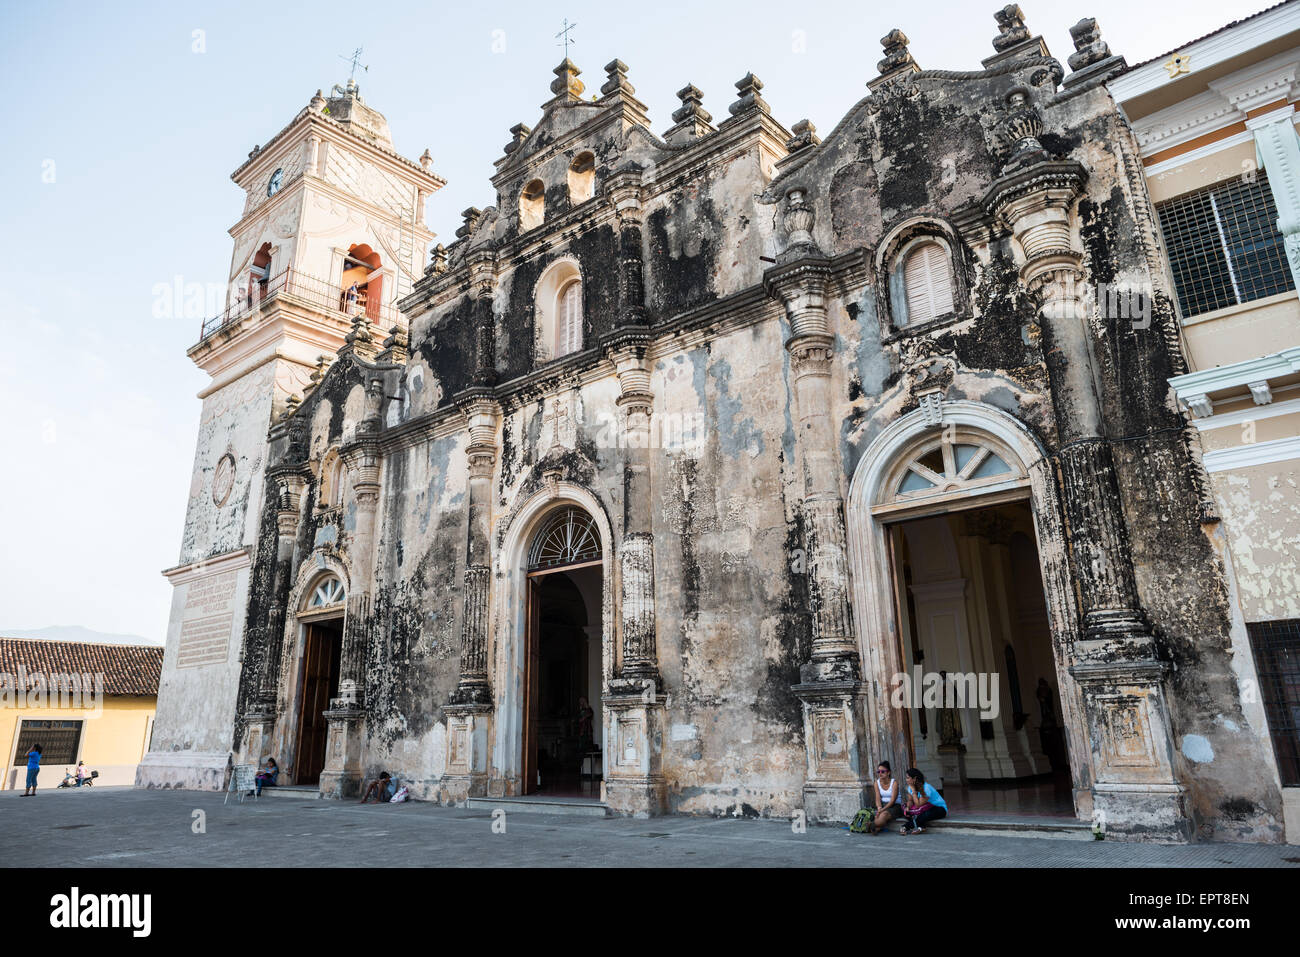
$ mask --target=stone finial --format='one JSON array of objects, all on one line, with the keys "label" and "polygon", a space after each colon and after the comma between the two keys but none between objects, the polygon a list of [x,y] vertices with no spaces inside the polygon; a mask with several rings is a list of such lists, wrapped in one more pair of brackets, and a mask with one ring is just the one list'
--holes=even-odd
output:
[{"label": "stone finial", "polygon": [[465,238],[471,235],[482,214],[481,210],[475,207],[469,207],[461,213],[464,221],[462,226],[457,229],[455,235],[459,238]]},{"label": "stone finial", "polygon": [[370,331],[371,320],[363,313],[359,313],[353,317],[351,330],[344,338],[344,344],[339,351],[339,356],[352,352],[368,356],[374,354],[373,337]]},{"label": "stone finial", "polygon": [[1004,158],[1003,171],[1007,172],[1036,158],[1045,157],[1046,153],[1038,138],[1043,128],[1043,122],[1037,108],[1030,99],[1028,89],[1019,85],[1008,93],[1005,102],[1005,111],[994,130],[995,139]]},{"label": "stone finial", "polygon": [[286,400],[284,411],[282,415],[282,420],[290,419],[294,414],[301,404],[301,399],[295,394],[291,394]]},{"label": "stone finial", "polygon": [[402,363],[408,358],[409,340],[407,332],[399,325],[395,325],[389,329],[389,335],[384,341],[382,350],[379,357],[382,361],[394,363]]},{"label": "stone finial", "polygon": [[440,243],[433,247],[430,253],[430,262],[425,273],[440,274],[446,272],[448,265],[448,256],[446,248]]},{"label": "stone finial", "polygon": [[419,158],[419,164],[426,172],[430,170],[433,158],[429,149],[426,147]]},{"label": "stone finial", "polygon": [[802,119],[794,124],[791,129],[793,135],[786,143],[787,150],[792,153],[802,149],[820,144],[821,140],[816,134],[816,128],[809,119]]},{"label": "stone finial", "polygon": [[1030,33],[1024,22],[1024,14],[1020,7],[1015,3],[1007,5],[993,15],[999,27],[999,34],[992,42],[995,50],[1000,53],[1026,41],[1030,38]]},{"label": "stone finial", "polygon": [[260,145],[255,144],[251,151],[249,152],[248,157],[250,160],[256,156],[261,150]]},{"label": "stone finial", "polygon": [[509,155],[516,152],[531,132],[531,128],[520,122],[509,129],[513,139],[504,148],[505,155]]},{"label": "stone finial", "polygon": [[764,84],[751,72],[745,75],[742,79],[736,82],[735,86],[739,92],[739,99],[729,106],[729,113],[733,116],[737,116],[755,109],[768,112],[768,105],[759,94]]},{"label": "stone finial", "polygon": [[815,209],[806,202],[806,190],[801,187],[791,189],[787,195],[787,201],[783,219],[790,248],[813,246],[811,231],[815,220]]},{"label": "stone finial", "polygon": [[1111,56],[1108,44],[1101,39],[1100,28],[1095,18],[1085,18],[1069,28],[1076,52],[1069,57],[1067,63],[1074,72],[1083,69]]},{"label": "stone finial", "polygon": [[908,48],[909,38],[899,29],[895,28],[880,40],[885,55],[878,63],[878,71],[882,76],[890,74],[905,68],[915,68],[916,64]]},{"label": "stone finial", "polygon": [[574,62],[567,57],[553,71],[557,79],[551,82],[550,89],[558,97],[566,95],[575,98],[580,97],[586,87],[578,78],[581,72]]},{"label": "stone finial", "polygon": [[676,95],[682,103],[681,107],[672,114],[672,118],[676,124],[681,124],[693,119],[708,124],[713,118],[702,106],[702,92],[691,83],[676,93]]},{"label": "stone finial", "polygon": [[615,59],[603,67],[607,75],[607,80],[600,88],[601,94],[608,96],[618,93],[630,96],[635,93],[635,89],[627,79],[628,65],[619,59]]},{"label": "stone finial", "polygon": [[322,90],[318,89],[309,102],[309,107],[312,112],[320,113],[326,105],[326,101],[322,94]]}]

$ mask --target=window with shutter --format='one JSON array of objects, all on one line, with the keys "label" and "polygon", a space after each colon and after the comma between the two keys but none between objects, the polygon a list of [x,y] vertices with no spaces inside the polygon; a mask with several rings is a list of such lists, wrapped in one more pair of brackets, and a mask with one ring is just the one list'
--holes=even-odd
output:
[{"label": "window with shutter", "polygon": [[904,280],[907,310],[907,324],[912,325],[928,321],[953,312],[953,280],[948,256],[944,246],[935,242],[925,242],[908,254],[904,264]]},{"label": "window with shutter", "polygon": [[582,345],[582,306],[581,283],[575,280],[564,287],[559,296],[559,317],[558,330],[557,355],[565,355],[579,350]]}]

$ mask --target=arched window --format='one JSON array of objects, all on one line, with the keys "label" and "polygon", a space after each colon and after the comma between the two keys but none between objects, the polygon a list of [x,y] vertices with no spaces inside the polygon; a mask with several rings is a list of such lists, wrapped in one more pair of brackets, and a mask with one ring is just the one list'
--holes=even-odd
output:
[{"label": "arched window", "polygon": [[923,241],[908,251],[903,261],[903,274],[906,303],[906,324],[911,325],[926,322],[954,312],[953,279],[950,257],[944,245],[936,241]]},{"label": "arched window", "polygon": [[327,453],[322,461],[319,478],[320,486],[318,496],[318,507],[322,509],[329,509],[342,504],[343,490],[343,462],[336,449],[332,449]]},{"label": "arched window", "polygon": [[544,221],[545,205],[545,187],[541,179],[536,179],[526,184],[521,194],[519,211],[520,231],[525,232],[541,225]]},{"label": "arched window", "polygon": [[593,152],[585,151],[575,157],[569,167],[568,174],[568,182],[570,203],[575,206],[592,198],[594,194],[594,180],[595,158]]},{"label": "arched window", "polygon": [[339,578],[333,575],[328,575],[320,580],[315,587],[308,602],[308,609],[324,608],[343,603],[345,596],[344,587]]},{"label": "arched window", "polygon": [[555,262],[542,273],[535,288],[535,361],[542,363],[581,350],[583,346],[583,289],[581,273],[576,263],[568,258]]},{"label": "arched window", "polygon": [[382,302],[382,258],[367,244],[353,244],[345,255],[341,280],[340,309],[350,316],[363,314],[374,321],[379,321]]}]

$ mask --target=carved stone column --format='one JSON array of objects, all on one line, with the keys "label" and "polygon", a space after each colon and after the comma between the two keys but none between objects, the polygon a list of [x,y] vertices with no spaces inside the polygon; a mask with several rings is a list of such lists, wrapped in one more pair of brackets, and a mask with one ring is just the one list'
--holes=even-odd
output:
[{"label": "carved stone column", "polygon": [[278,489],[276,504],[277,528],[276,558],[271,600],[257,666],[256,686],[249,698],[249,710],[244,713],[245,736],[241,759],[243,763],[261,763],[261,753],[274,732],[277,703],[278,668],[284,631],[289,611],[286,606],[294,572],[294,551],[300,522],[302,494],[308,483],[308,476],[295,467],[271,472],[267,480]]},{"label": "carved stone column", "polygon": [[803,543],[807,558],[813,632],[811,659],[801,666],[800,682],[791,689],[803,702],[808,777],[804,788],[805,810],[810,820],[847,820],[862,807],[869,783],[864,779],[863,756],[866,741],[860,664],[848,597],[849,582],[843,503],[840,493],[840,466],[836,449],[837,429],[831,418],[830,376],[835,344],[826,313],[826,289],[831,277],[829,264],[813,242],[814,212],[800,187],[787,193],[784,221],[788,248],[764,278],[768,291],[784,303],[792,332],[785,345],[791,357],[794,401],[798,416],[796,439],[803,480]]},{"label": "carved stone column", "polygon": [[651,454],[653,402],[646,351],[650,338],[645,304],[640,171],[620,171],[607,180],[604,193],[614,207],[619,223],[619,325],[603,342],[619,378],[621,423],[616,436],[623,467],[624,507],[620,548],[620,589],[618,604],[622,642],[617,670],[602,701],[606,710],[608,752],[604,757],[605,800],[612,809],[637,816],[657,815],[667,810],[666,789],[661,762],[664,710],[656,636]]},{"label": "carved stone column", "polygon": [[469,424],[469,514],[465,579],[462,597],[462,622],[459,682],[444,710],[448,723],[448,752],[441,799],[448,803],[457,803],[486,793],[490,734],[493,700],[487,665],[491,588],[490,549],[490,522],[491,488],[497,453],[497,433],[500,410],[490,391],[472,390],[474,394],[462,396],[462,408]]},{"label": "carved stone column", "polygon": [[490,630],[491,586],[491,550],[490,539],[492,484],[498,453],[498,434],[501,411],[492,388],[496,380],[495,355],[495,318],[492,302],[495,281],[492,262],[484,257],[470,265],[476,327],[476,356],[474,386],[455,397],[468,424],[468,524],[464,586],[462,596],[462,623],[459,682],[444,710],[448,723],[447,766],[440,798],[451,804],[486,793],[493,699],[488,670],[488,639]]},{"label": "carved stone column", "polygon": [[1076,243],[1075,203],[1087,173],[1076,163],[1051,159],[1036,140],[1042,124],[1022,89],[1010,93],[1002,137],[1009,154],[1002,176],[984,196],[985,209],[1009,228],[1022,254],[1020,279],[1039,304],[1042,343],[1061,444],[1055,455],[1071,567],[1082,614],[1082,630],[1071,671],[1082,689],[1093,749],[1094,811],[1103,817],[1107,830],[1141,840],[1180,841],[1189,839],[1191,826],[1183,790],[1173,774],[1173,741],[1163,681],[1164,664],[1156,658],[1150,625],[1140,606],[1110,441],[1104,436],[1089,323],[1089,302],[1081,248]]},{"label": "carved stone column", "polygon": [[381,454],[377,436],[384,383],[377,377],[367,382],[365,416],[357,428],[357,440],[339,450],[349,478],[348,483],[355,523],[348,549],[351,590],[348,595],[340,660],[338,693],[325,713],[328,724],[326,756],[320,779],[321,794],[332,797],[351,797],[359,793],[362,781],[361,742],[364,729],[365,668],[375,630],[372,597],[374,592],[375,534],[380,488]]},{"label": "carved stone column", "polygon": [[623,535],[620,550],[621,572],[620,614],[622,643],[620,667],[604,699],[610,730],[605,766],[606,800],[612,809],[642,817],[663,813],[667,809],[666,784],[662,771],[662,741],[664,721],[664,703],[657,655],[650,452],[653,397],[650,391],[650,371],[645,349],[649,333],[624,329],[610,351],[619,377],[621,392],[618,404],[623,413],[623,429],[620,439],[623,451],[624,489]]}]

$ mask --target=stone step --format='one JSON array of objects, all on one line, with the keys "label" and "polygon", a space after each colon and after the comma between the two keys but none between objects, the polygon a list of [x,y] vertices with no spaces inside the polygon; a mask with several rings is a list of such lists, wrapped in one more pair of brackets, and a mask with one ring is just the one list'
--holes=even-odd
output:
[{"label": "stone step", "polygon": [[281,798],[308,799],[312,800],[321,798],[319,786],[294,786],[282,786],[264,787],[261,794],[262,798],[272,797]]},{"label": "stone step", "polygon": [[925,830],[942,830],[950,833],[961,834],[1089,841],[1095,840],[1092,828],[1088,823],[1068,818],[988,817],[959,815],[932,822],[925,826]]},{"label": "stone step", "polygon": [[609,809],[597,799],[523,796],[525,797],[477,798],[469,798],[465,805],[468,809],[479,810],[491,810],[502,808],[508,813],[564,814],[597,817],[610,817]]}]

